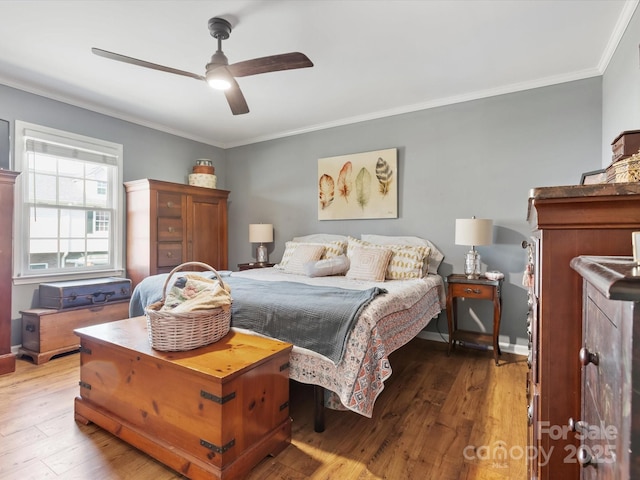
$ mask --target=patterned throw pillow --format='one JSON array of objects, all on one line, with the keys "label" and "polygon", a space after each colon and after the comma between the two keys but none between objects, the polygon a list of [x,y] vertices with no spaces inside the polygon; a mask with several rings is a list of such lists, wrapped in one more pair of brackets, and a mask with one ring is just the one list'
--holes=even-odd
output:
[{"label": "patterned throw pillow", "polygon": [[392,253],[392,249],[360,245],[350,245],[350,253],[347,254],[350,262],[350,267],[346,274],[347,279],[375,281],[379,282],[384,281],[387,269]]},{"label": "patterned throw pillow", "polygon": [[324,245],[302,244],[298,244],[289,259],[287,263],[284,267],[283,271],[286,273],[299,274],[305,274],[304,269],[304,265],[308,262],[316,262],[321,258],[325,250]]},{"label": "patterned throw pillow", "polygon": [[362,234],[361,238],[363,241],[378,245],[426,246],[430,248],[429,256],[425,258],[423,272],[423,276],[427,274],[438,274],[438,269],[444,258],[444,254],[440,251],[434,243],[429,240],[423,238],[412,236],[393,236],[369,234]]},{"label": "patterned throw pillow", "polygon": [[430,247],[422,245],[378,245],[370,242],[357,239],[353,237],[349,237],[348,241],[347,254],[356,246],[367,246],[381,248],[391,249],[392,255],[387,268],[385,278],[394,280],[403,279],[418,279],[423,277],[423,267],[425,262],[428,258],[431,250]]},{"label": "patterned throw pillow", "polygon": [[387,269],[386,278],[394,280],[418,279],[423,277],[423,268],[425,259],[429,257],[430,248],[425,246],[386,245],[386,247],[391,249],[393,253]]},{"label": "patterned throw pillow", "polygon": [[306,243],[291,241],[287,241],[285,244],[285,251],[281,260],[274,268],[285,271],[287,265],[298,246],[303,245],[311,245],[324,247],[324,252],[321,258],[326,259],[333,258],[345,254],[347,242],[343,241],[335,241],[324,243],[318,243],[312,242]]}]

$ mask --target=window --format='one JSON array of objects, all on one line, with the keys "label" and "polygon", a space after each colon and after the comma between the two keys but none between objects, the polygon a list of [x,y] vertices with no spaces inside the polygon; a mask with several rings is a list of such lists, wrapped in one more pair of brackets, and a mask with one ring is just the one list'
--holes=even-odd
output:
[{"label": "window", "polygon": [[16,242],[15,279],[34,279],[44,276],[56,276],[117,273],[122,270],[121,252],[122,198],[122,146],[112,143],[22,122],[16,120],[16,168],[21,172],[18,190],[22,200],[18,205],[16,233],[22,241]]}]

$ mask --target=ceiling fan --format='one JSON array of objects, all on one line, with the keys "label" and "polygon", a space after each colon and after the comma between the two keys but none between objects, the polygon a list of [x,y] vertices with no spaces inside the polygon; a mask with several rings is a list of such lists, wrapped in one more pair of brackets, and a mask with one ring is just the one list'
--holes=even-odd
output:
[{"label": "ceiling fan", "polygon": [[204,76],[189,72],[153,63],[97,48],[91,48],[94,54],[117,61],[206,81],[214,88],[223,90],[233,115],[238,115],[248,113],[249,109],[243,94],[235,78],[283,70],[311,67],[314,65],[305,54],[294,52],[252,59],[229,65],[228,59],[222,50],[222,41],[229,38],[231,31],[231,24],[220,16],[209,19],[208,25],[210,33],[218,42],[218,46],[210,61],[206,66]]}]

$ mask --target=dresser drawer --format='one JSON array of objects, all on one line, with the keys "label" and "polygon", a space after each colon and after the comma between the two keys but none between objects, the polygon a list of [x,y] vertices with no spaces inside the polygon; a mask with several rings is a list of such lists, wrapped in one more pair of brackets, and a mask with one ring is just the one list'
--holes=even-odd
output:
[{"label": "dresser drawer", "polygon": [[165,192],[158,192],[158,201],[157,208],[159,217],[182,217],[182,202],[183,196],[180,194]]},{"label": "dresser drawer", "polygon": [[591,362],[583,366],[583,377],[586,390],[592,396],[597,414],[597,418],[593,418],[589,423],[598,423],[601,419],[607,425],[620,425],[622,414],[622,400],[620,396],[623,378],[622,365],[623,359],[621,349],[623,341],[618,326],[614,323],[619,317],[611,308],[620,305],[620,302],[607,302],[604,296],[592,286],[588,284],[587,293],[586,313],[588,318],[584,326],[584,343],[583,348],[590,353],[597,355],[597,365]]},{"label": "dresser drawer", "polygon": [[482,299],[486,299],[490,300],[494,298],[495,287],[488,285],[469,284],[459,283],[451,283],[448,287],[454,297],[461,297]]},{"label": "dresser drawer", "polygon": [[159,242],[166,241],[180,242],[184,235],[184,227],[182,218],[164,217],[159,217],[157,225],[157,238]]},{"label": "dresser drawer", "polygon": [[157,261],[158,267],[171,267],[179,265],[183,263],[182,250],[182,243],[158,243],[158,257]]}]

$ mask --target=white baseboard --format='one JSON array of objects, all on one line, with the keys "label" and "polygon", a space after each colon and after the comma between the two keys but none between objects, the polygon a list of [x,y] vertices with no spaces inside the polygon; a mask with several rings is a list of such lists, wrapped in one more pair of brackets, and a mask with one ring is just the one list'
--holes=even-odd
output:
[{"label": "white baseboard", "polygon": [[[528,354],[528,349],[525,345],[520,345],[500,343],[500,347],[501,351],[518,355],[527,356]],[[426,331],[422,330],[417,336],[418,337],[426,340],[442,342],[444,343],[448,342],[448,335],[435,332]],[[492,349],[492,346],[487,348]]]}]

